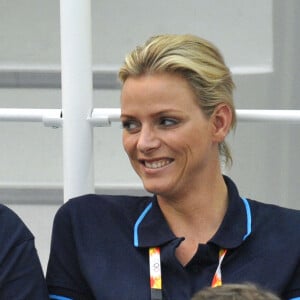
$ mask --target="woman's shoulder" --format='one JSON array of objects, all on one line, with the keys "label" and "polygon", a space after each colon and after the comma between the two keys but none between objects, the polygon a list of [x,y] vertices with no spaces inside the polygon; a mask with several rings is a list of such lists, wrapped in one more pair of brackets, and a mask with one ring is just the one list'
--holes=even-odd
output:
[{"label": "woman's shoulder", "polygon": [[289,208],[284,207],[277,205],[264,203],[253,200],[249,200],[251,209],[253,225],[262,228],[266,228],[266,230],[270,230],[272,227],[272,231],[280,233],[282,235],[286,234],[287,235],[300,237],[299,225],[300,223],[300,210]]},{"label": "woman's shoulder", "polygon": [[87,232],[97,233],[98,237],[105,235],[110,231],[110,235],[116,236],[120,236],[120,229],[125,230],[132,230],[132,227],[141,213],[145,208],[153,199],[152,197],[122,196],[89,194],[78,197],[69,200],[59,208],[55,216],[53,224],[53,231],[55,236],[59,235],[65,237],[71,230],[76,238],[82,241]]},{"label": "woman's shoulder", "polygon": [[59,208],[57,215],[67,215],[71,216],[75,215],[86,216],[98,214],[105,216],[105,213],[112,215],[113,214],[129,214],[133,215],[138,214],[152,201],[153,201],[153,197],[149,196],[141,196],[119,195],[112,195],[88,194],[73,198],[69,200]]},{"label": "woman's shoulder", "polygon": [[65,206],[69,207],[71,209],[78,209],[100,208],[109,207],[111,208],[116,207],[120,208],[129,207],[135,207],[142,203],[149,203],[149,201],[152,201],[152,197],[148,196],[140,196],[120,195],[116,195],[94,194],[88,194],[73,198],[66,202]]},{"label": "woman's shoulder", "polygon": [[285,217],[300,218],[300,210],[291,208],[289,208],[278,205],[266,203],[261,202],[254,200],[249,199],[249,201],[253,210],[257,213],[266,214],[271,214],[273,215]]}]

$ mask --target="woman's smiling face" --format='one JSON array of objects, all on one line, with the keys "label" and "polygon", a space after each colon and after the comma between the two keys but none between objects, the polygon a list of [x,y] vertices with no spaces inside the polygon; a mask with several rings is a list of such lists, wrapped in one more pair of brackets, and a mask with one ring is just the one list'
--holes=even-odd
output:
[{"label": "woman's smiling face", "polygon": [[161,196],[172,196],[198,185],[203,175],[218,159],[218,144],[213,138],[213,121],[204,115],[197,103],[196,96],[186,80],[175,74],[161,73],[159,74],[148,74],[136,77],[129,77],[124,83],[121,96],[121,119],[123,126],[123,146],[136,173],[140,176],[147,191]]}]

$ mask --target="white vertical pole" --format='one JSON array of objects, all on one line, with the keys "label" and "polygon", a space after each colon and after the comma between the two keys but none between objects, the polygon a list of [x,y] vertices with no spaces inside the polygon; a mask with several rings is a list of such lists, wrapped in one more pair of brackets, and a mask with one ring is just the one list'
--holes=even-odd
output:
[{"label": "white vertical pole", "polygon": [[61,52],[62,80],[62,100],[63,122],[63,151],[64,173],[64,201],[82,194],[94,192],[93,144],[93,129],[88,119],[91,114],[93,105],[92,94],[93,90],[92,81],[92,65],[91,10],[91,4],[90,0],[60,0]]}]

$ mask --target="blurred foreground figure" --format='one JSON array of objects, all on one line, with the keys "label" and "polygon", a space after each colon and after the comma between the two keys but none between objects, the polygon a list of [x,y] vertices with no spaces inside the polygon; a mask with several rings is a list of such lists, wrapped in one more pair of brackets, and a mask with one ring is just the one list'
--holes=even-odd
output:
[{"label": "blurred foreground figure", "polygon": [[18,216],[14,212],[4,205],[0,204],[0,300],[38,300],[49,299],[45,280],[34,243],[34,237]]},{"label": "blurred foreground figure", "polygon": [[226,284],[214,288],[210,287],[205,288],[194,295],[194,297],[190,300],[209,300],[207,299],[214,300],[281,300],[276,295],[268,291],[262,289],[252,284],[248,284]]}]

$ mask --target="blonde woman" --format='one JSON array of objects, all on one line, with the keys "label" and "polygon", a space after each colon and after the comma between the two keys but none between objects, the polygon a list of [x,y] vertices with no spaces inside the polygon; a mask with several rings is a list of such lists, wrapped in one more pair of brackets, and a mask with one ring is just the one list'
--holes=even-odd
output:
[{"label": "blonde woman", "polygon": [[120,68],[119,76],[123,84],[121,96],[121,121],[123,125],[123,144],[133,168],[141,179],[146,190],[154,195],[149,197],[86,195],[71,200],[59,210],[54,221],[52,245],[47,275],[50,299],[145,300],[189,300],[196,291],[208,286],[217,286],[223,283],[253,282],[265,287],[287,299],[300,298],[300,212],[261,203],[240,196],[234,182],[222,174],[221,167],[222,160],[229,165],[232,159],[225,138],[236,123],[232,92],[234,86],[230,72],[217,48],[208,41],[192,35],[162,35],[151,38],[143,45],[136,48],[126,57],[124,65]]}]

